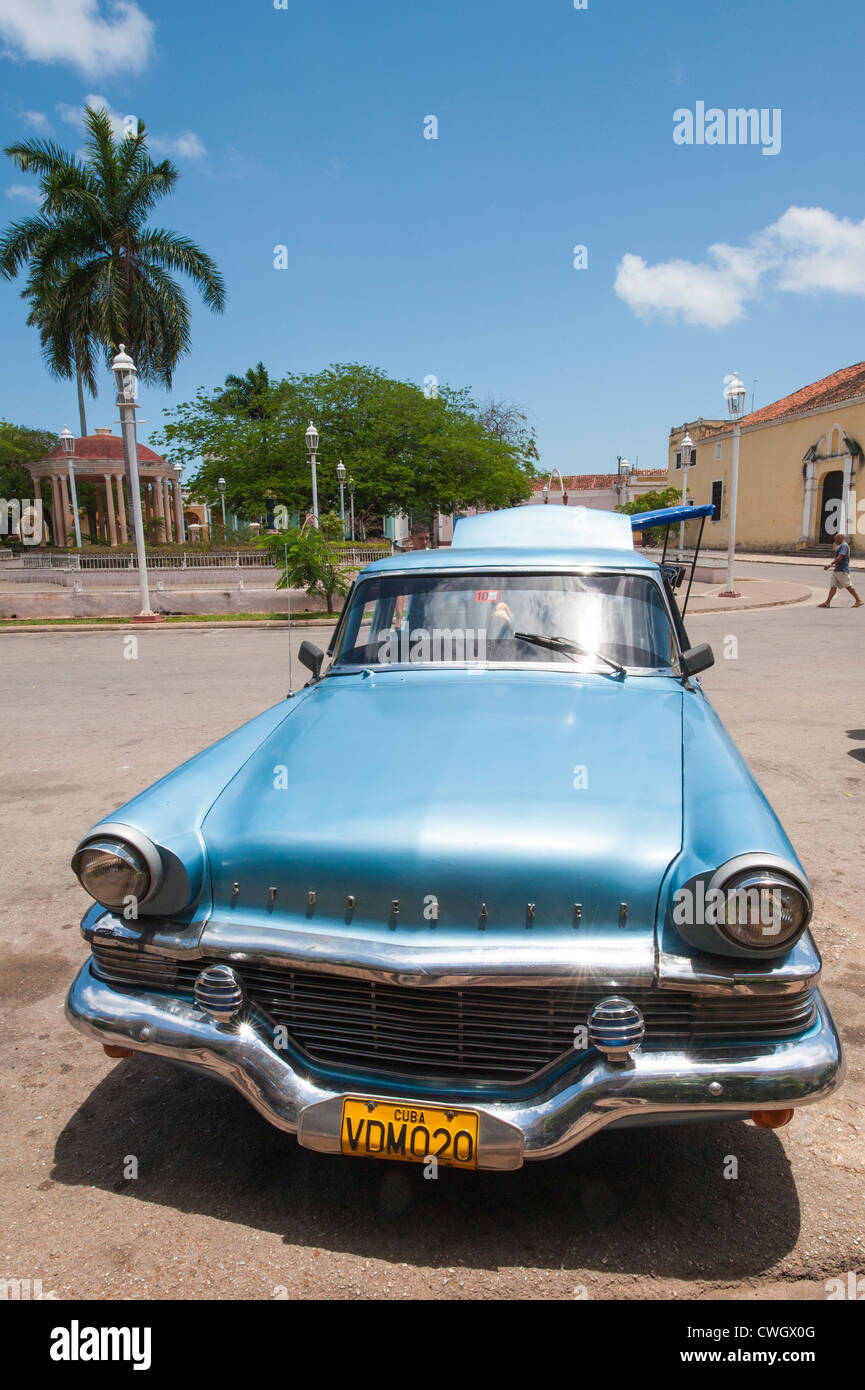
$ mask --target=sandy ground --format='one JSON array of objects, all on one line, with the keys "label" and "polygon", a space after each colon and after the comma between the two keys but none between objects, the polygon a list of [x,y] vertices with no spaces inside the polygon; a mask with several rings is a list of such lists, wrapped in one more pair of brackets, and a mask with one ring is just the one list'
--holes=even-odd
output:
[{"label": "sandy ground", "polygon": [[[865,632],[861,612],[805,606],[693,617],[690,638],[713,642],[719,661],[704,683],[794,840],[814,882],[818,905],[815,932],[825,960],[824,989],[848,1049],[849,1081],[829,1101],[799,1112],[789,1127],[775,1133],[732,1124],[602,1134],[562,1159],[501,1176],[449,1173],[429,1183],[418,1168],[318,1157],[271,1128],[232,1089],[142,1056],[116,1063],[70,1029],[61,1013],[65,989],[87,951],[76,926],[87,901],[67,865],[76,840],[93,822],[191,754],[281,697],[287,688],[286,634],[278,631],[145,632],[135,660],[126,659],[123,633],[0,634],[6,755],[0,793],[4,869],[2,1074],[4,1121],[0,1135],[1,1277],[36,1278],[62,1298],[574,1298],[825,1298],[825,1280],[865,1271],[863,1068],[865,931],[862,805],[865,776]],[[724,1179],[730,1155],[738,1159],[738,1179]],[[130,1155],[138,1160],[138,1178],[125,1176]]]}]

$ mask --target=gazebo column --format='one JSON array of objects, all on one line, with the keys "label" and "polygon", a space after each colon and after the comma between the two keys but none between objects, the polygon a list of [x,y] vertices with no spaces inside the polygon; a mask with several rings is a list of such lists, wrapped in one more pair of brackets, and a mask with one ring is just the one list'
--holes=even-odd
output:
[{"label": "gazebo column", "polygon": [[61,547],[65,545],[65,531],[62,513],[62,500],[58,476],[53,474],[50,477],[52,496],[52,514],[54,538],[54,545]]},{"label": "gazebo column", "polygon": [[97,488],[96,493],[97,541],[104,541],[106,535],[105,530],[105,509]]},{"label": "gazebo column", "polygon": [[112,547],[116,547],[118,542],[115,514],[112,482],[112,478],[109,473],[104,475],[107,510],[109,534],[109,542]]},{"label": "gazebo column", "polygon": [[154,513],[156,521],[163,521],[162,534],[163,541],[165,537],[164,530],[164,523],[161,488],[160,484],[161,480],[157,477],[152,479],[153,493]]},{"label": "gazebo column", "polygon": [[62,477],[58,475],[57,480],[58,502],[58,530],[60,538],[60,544],[64,547],[68,545],[68,528],[67,513],[62,484]]},{"label": "gazebo column", "polygon": [[123,476],[117,476],[115,480],[117,492],[117,502],[119,526],[120,542],[123,545],[127,544],[128,539],[123,480]]},{"label": "gazebo column", "polygon": [[162,482],[166,528],[166,539],[170,540],[174,539],[172,521],[172,512],[169,480],[163,477]]},{"label": "gazebo column", "polygon": [[71,543],[72,536],[74,536],[74,523],[70,531],[70,526],[69,521],[71,513],[71,506],[67,476],[60,474],[60,483],[63,520],[63,528],[67,544]]},{"label": "gazebo column", "polygon": [[171,539],[170,516],[167,501],[165,483],[164,478],[158,477],[156,480],[156,485],[159,497],[160,506],[163,523],[163,540],[167,543]]},{"label": "gazebo column", "polygon": [[182,543],[184,535],[182,508],[182,492],[179,479],[175,478],[173,485],[174,513],[175,521],[175,535],[177,543]]}]

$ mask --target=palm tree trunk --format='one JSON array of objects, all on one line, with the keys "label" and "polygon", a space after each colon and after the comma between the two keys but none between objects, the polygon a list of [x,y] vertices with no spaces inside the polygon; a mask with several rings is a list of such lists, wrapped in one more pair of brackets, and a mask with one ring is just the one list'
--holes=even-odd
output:
[{"label": "palm tree trunk", "polygon": [[77,386],[81,436],[86,438],[87,432],[87,428],[82,375],[76,363],[76,372]]}]

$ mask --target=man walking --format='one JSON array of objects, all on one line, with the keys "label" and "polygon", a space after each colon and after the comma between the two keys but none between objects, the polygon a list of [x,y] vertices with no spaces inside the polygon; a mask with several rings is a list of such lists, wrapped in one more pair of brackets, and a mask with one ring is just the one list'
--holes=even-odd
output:
[{"label": "man walking", "polygon": [[850,548],[845,536],[839,533],[834,540],[835,553],[832,561],[823,568],[833,570],[828,597],[822,604],[816,605],[822,608],[830,607],[832,600],[837,589],[848,589],[855,601],[853,607],[862,606],[862,600],[853,586],[850,577]]}]

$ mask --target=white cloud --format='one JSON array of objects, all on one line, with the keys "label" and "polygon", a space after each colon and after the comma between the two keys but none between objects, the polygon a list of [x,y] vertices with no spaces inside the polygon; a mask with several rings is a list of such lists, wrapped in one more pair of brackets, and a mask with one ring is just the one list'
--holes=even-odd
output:
[{"label": "white cloud", "polygon": [[[104,109],[108,113],[111,125],[112,133],[116,139],[121,138],[125,132],[127,117],[113,110],[107,98],[98,94],[90,94],[85,97],[81,107],[67,103],[58,103],[56,109],[62,120],[80,130],[84,129],[86,107],[96,110]],[[135,116],[128,118],[134,122]]]},{"label": "white cloud", "polygon": [[[104,96],[92,93],[86,96],[81,106],[59,102],[56,109],[62,120],[83,131],[86,106],[94,110],[105,109],[108,113],[114,138],[122,138],[131,129],[136,129],[137,116],[133,113],[122,114],[114,110]],[[191,159],[200,159],[206,155],[206,149],[200,138],[192,131],[181,132],[177,136],[153,135],[148,130],[148,145],[152,153],[157,156]]]},{"label": "white cloud", "polygon": [[175,137],[167,136],[157,136],[149,137],[148,143],[154,154],[160,154],[164,156],[192,159],[200,159],[206,155],[206,148],[200,138],[192,131],[182,132]]},{"label": "white cloud", "polygon": [[5,42],[7,55],[45,63],[68,63],[86,74],[105,73],[125,70],[140,71],[147,67],[153,47],[154,24],[133,0],[0,0],[0,36]]},{"label": "white cloud", "polygon": [[41,134],[50,134],[52,129],[50,121],[44,113],[33,110],[28,110],[23,113],[23,119],[32,129]]},{"label": "white cloud", "polygon": [[865,297],[865,220],[859,223],[837,217],[823,208],[792,207],[776,222],[754,234],[746,246],[739,247],[718,243],[708,248],[707,260],[697,263],[675,258],[649,266],[641,256],[626,252],[617,268],[614,290],[644,321],[660,316],[714,328],[723,328],[743,318],[748,302],[766,290],[797,293],[825,291]]},{"label": "white cloud", "polygon": [[865,295],[865,220],[858,223],[836,216],[821,208],[791,207],[764,235],[768,247],[777,249],[779,263],[777,284],[779,289],[801,293],[825,290],[845,294]]},{"label": "white cloud", "polygon": [[626,254],[618,266],[614,290],[643,319],[680,316],[687,322],[717,328],[725,326],[743,317],[745,299],[756,283],[754,273],[745,262],[730,254],[735,249],[719,245],[708,249],[714,263],[695,264],[684,260],[673,260],[650,266],[638,255]]},{"label": "white cloud", "polygon": [[38,206],[42,200],[42,196],[38,188],[32,185],[18,184],[20,185],[10,185],[5,191],[7,197],[11,199],[16,199],[28,202]]}]

